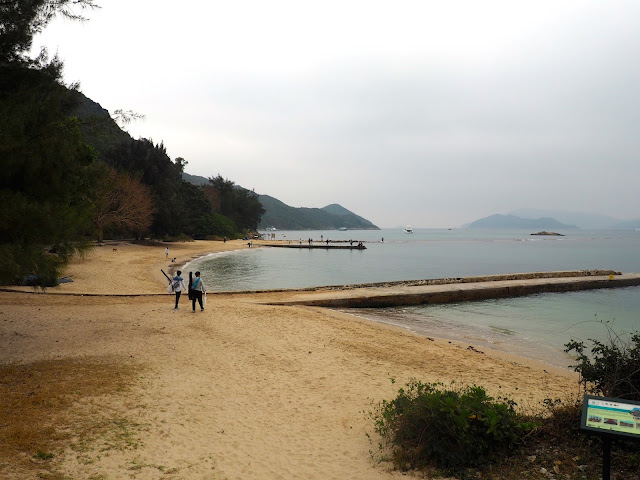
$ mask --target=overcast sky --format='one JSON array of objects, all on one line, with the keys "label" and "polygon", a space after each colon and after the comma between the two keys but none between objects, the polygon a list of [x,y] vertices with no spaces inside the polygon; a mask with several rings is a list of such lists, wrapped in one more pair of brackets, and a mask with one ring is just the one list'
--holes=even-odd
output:
[{"label": "overcast sky", "polygon": [[145,137],[164,144],[170,157],[187,159],[186,173],[208,177],[220,174],[239,185],[275,197],[293,207],[321,207],[335,202],[380,226],[454,227],[489,215],[526,207],[606,214],[622,219],[640,218],[640,2],[611,0],[463,1],[328,1],[96,0],[103,8],[88,13],[89,22],[77,23],[56,19],[33,44],[45,45],[65,62],[65,82],[80,82],[82,92],[108,110],[127,109],[146,115],[146,119],[125,127],[134,138]]}]

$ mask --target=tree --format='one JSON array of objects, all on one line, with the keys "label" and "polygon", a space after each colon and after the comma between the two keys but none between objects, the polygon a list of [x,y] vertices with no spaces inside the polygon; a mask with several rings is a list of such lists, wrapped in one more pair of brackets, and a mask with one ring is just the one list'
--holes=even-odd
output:
[{"label": "tree", "polygon": [[4,67],[0,82],[0,202],[0,254],[7,266],[0,271],[0,283],[20,282],[28,274],[36,275],[42,284],[53,283],[65,262],[74,254],[87,247],[82,238],[90,227],[90,183],[87,176],[87,166],[93,161],[95,153],[82,139],[77,119],[66,115],[72,104],[69,90],[57,83],[58,66],[54,63],[41,70],[16,67]]},{"label": "tree", "polygon": [[241,228],[244,229],[254,231],[256,231],[261,218],[265,211],[255,192],[240,188],[235,190],[236,202],[236,211],[235,215],[236,221]]},{"label": "tree", "polygon": [[58,14],[72,20],[84,21],[85,19],[78,11],[89,9],[100,8],[91,0],[0,0],[0,63],[15,61],[28,62],[24,55],[31,47],[34,35],[41,32],[48,23]]},{"label": "tree", "polygon": [[635,331],[628,335],[618,334],[608,327],[608,338],[604,342],[594,339],[588,339],[591,344],[590,354],[584,352],[587,347],[583,341],[572,340],[565,345],[565,352],[569,353],[575,351],[578,363],[572,367],[580,374],[580,379],[586,393],[635,400],[640,400],[640,331]]},{"label": "tree", "polygon": [[149,188],[127,174],[119,173],[114,169],[101,164],[96,164],[96,169],[102,170],[102,174],[95,177],[102,179],[96,191],[96,198],[93,216],[93,222],[97,230],[98,241],[103,241],[104,229],[110,227],[130,232],[143,233],[150,227],[155,209]]},{"label": "tree", "polygon": [[182,217],[186,215],[191,217],[192,213],[185,210],[185,202],[182,195],[183,191],[182,171],[185,161],[179,158],[174,164],[169,157],[163,144],[154,144],[152,140],[146,139],[135,140],[131,139],[102,152],[101,157],[106,163],[121,172],[126,171],[140,179],[142,183],[150,188],[156,208],[154,212],[151,230],[154,235],[161,237],[167,235],[190,234],[182,229]]},{"label": "tree", "polygon": [[237,226],[243,230],[256,230],[262,215],[265,211],[260,202],[256,193],[236,186],[233,182],[218,175],[219,176],[209,178],[210,184],[214,191],[208,191],[207,196],[212,204],[219,209],[213,213],[219,213],[232,219]]},{"label": "tree", "polygon": [[0,172],[0,254],[5,266],[0,272],[0,284],[20,283],[30,274],[34,284],[43,286],[55,283],[63,267],[71,256],[88,248],[84,236],[91,226],[90,182],[87,176],[87,168],[95,157],[95,153],[83,140],[78,120],[70,114],[75,103],[71,91],[61,84],[61,62],[55,57],[49,61],[44,53],[34,60],[26,58],[25,53],[30,47],[33,35],[41,30],[57,12],[74,19],[73,6],[93,5],[90,0],[50,0],[16,1],[0,0]]}]

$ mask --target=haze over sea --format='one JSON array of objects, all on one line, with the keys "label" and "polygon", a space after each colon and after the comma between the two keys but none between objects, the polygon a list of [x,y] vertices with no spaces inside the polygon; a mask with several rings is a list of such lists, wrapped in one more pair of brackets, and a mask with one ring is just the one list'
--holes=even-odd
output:
[{"label": "haze over sea", "polygon": [[[232,291],[294,288],[525,272],[597,269],[612,269],[624,272],[640,272],[640,231],[567,231],[564,236],[532,236],[530,231],[451,229],[415,229],[413,234],[405,234],[401,228],[372,231],[274,231],[275,239],[294,243],[314,241],[363,241],[367,250],[286,249],[263,247],[207,256],[187,264],[183,270],[201,270],[209,291]],[[409,329],[418,334],[469,343],[478,348],[484,346],[544,361],[557,366],[567,367],[573,360],[562,351],[569,340],[606,339],[612,330],[621,335],[640,328],[640,286],[568,293],[542,294],[518,298],[400,308],[348,310],[352,314]]]}]

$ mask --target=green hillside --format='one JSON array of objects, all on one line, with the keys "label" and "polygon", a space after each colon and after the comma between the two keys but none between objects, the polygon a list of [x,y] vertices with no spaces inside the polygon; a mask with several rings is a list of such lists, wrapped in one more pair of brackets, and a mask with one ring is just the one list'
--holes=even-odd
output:
[{"label": "green hillside", "polygon": [[[371,222],[357,215],[338,204],[331,204],[321,208],[292,207],[269,195],[258,195],[258,200],[262,205],[265,211],[258,226],[259,229],[274,228],[281,230],[305,230],[338,229],[342,227],[349,229],[370,230],[379,230],[379,228]],[[183,179],[195,185],[204,185],[209,182],[205,177],[183,173]]]},{"label": "green hillside", "polygon": [[332,204],[322,208],[291,207],[276,199],[267,195],[259,195],[258,198],[265,210],[258,228],[267,228],[274,227],[281,230],[306,230],[337,229],[343,227],[350,229],[380,230],[376,225],[337,204]]}]

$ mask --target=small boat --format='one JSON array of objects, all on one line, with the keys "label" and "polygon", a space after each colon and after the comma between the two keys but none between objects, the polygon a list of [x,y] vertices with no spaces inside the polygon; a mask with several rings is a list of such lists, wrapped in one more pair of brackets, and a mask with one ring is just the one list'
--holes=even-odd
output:
[{"label": "small boat", "polygon": [[339,227],[338,230],[341,231],[347,231],[347,228],[345,227]]},{"label": "small boat", "polygon": [[403,232],[409,234],[413,233],[413,230],[411,226],[409,225],[408,225],[404,228]]}]

